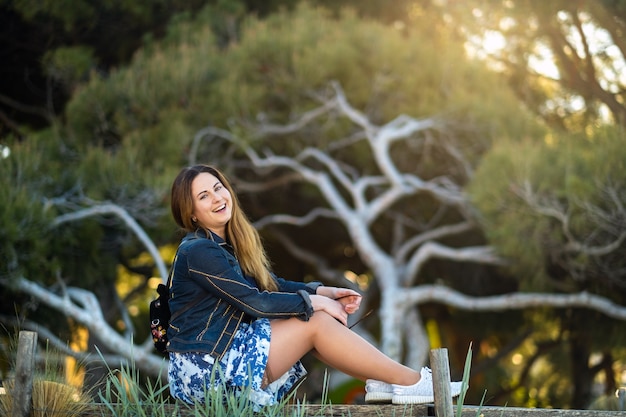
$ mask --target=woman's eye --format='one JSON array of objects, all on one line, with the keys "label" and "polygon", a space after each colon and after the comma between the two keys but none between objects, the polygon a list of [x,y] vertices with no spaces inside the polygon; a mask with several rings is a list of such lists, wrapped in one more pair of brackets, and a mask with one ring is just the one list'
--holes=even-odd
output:
[{"label": "woman's eye", "polygon": [[222,185],[218,185],[215,187],[215,191],[220,191],[223,187]]}]

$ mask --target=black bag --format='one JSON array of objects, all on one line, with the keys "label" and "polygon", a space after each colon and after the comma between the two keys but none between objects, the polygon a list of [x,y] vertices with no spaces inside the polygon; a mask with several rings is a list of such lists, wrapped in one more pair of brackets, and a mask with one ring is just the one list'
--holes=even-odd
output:
[{"label": "black bag", "polygon": [[160,283],[157,287],[158,297],[150,302],[149,314],[150,320],[150,328],[155,348],[160,354],[167,355],[167,346],[168,342],[167,331],[170,321],[187,311],[204,298],[206,294],[204,292],[200,294],[172,316],[169,307],[169,290],[171,286],[172,276],[174,265],[172,265],[166,285]]},{"label": "black bag", "polygon": [[157,288],[158,297],[154,300],[150,302],[149,314],[150,316],[150,327],[154,345],[157,351],[162,354],[166,354],[168,341],[167,336],[167,330],[171,316],[168,302],[169,296],[169,285],[171,277],[171,273],[168,279],[168,285],[159,284]]}]

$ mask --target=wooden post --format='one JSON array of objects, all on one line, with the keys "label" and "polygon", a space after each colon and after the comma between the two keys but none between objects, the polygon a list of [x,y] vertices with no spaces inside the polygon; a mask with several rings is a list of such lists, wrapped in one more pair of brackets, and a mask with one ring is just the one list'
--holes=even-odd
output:
[{"label": "wooden post", "polygon": [[430,350],[430,362],[432,371],[435,407],[435,417],[454,417],[453,405],[452,400],[450,382],[450,375],[448,357],[448,352],[446,348],[440,348]]},{"label": "wooden post", "polygon": [[14,417],[28,417],[32,407],[33,378],[35,363],[35,359],[37,340],[37,333],[28,331],[20,331],[19,334],[14,386],[11,394],[12,398],[12,412]]},{"label": "wooden post", "polygon": [[626,411],[626,387],[620,387],[616,392],[616,396],[618,400],[618,410],[621,411]]}]

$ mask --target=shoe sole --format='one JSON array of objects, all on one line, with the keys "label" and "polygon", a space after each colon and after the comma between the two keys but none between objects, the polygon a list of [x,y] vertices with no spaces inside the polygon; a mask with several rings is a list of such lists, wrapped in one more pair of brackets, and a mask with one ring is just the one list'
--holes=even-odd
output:
[{"label": "shoe sole", "polygon": [[394,395],[392,398],[392,404],[415,404],[434,403],[434,396],[406,396]]},{"label": "shoe sole", "polygon": [[[411,396],[393,395],[390,401],[394,404],[415,404],[434,403],[434,396]],[[460,389],[459,392],[452,392],[451,395],[454,398],[460,396]]]},{"label": "shoe sole", "polygon": [[392,401],[393,394],[391,393],[373,392],[371,393],[366,393],[365,398],[365,402],[368,403],[391,403]]}]

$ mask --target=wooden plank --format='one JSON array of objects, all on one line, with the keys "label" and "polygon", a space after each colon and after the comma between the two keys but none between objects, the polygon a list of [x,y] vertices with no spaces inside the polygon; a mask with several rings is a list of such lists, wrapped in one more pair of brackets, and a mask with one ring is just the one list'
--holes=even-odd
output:
[{"label": "wooden plank", "polygon": [[[285,407],[282,414],[276,413],[271,415],[289,417],[293,415],[301,415],[305,417],[427,417],[436,415],[434,404],[406,405],[379,404],[373,405],[325,405],[307,404],[305,405],[292,405]],[[462,417],[605,417],[626,417],[626,412],[622,411],[582,410],[548,409],[504,407],[490,407],[464,406],[462,410]],[[167,416],[176,417],[194,417],[198,415],[197,411],[183,407],[178,414],[174,414],[175,404],[167,404],[163,406]],[[92,413],[84,413],[81,417],[104,417],[112,415],[104,404],[94,404]],[[303,413],[295,413],[299,410]]]},{"label": "wooden plank", "polygon": [[37,333],[28,331],[19,331],[18,348],[16,362],[15,379],[12,391],[12,403],[11,401],[12,415],[15,417],[28,417],[32,407],[33,378],[35,363],[35,359],[37,339]]},{"label": "wooden plank", "polygon": [[[390,405],[336,405],[327,410],[324,406],[306,405],[306,415],[308,417],[377,417],[426,417],[435,415],[435,408],[434,404],[424,405]],[[463,406],[462,411],[462,417],[581,417],[626,417],[626,412],[593,410],[538,409],[534,408],[491,407]],[[286,412],[286,416],[291,415]]]},{"label": "wooden plank", "polygon": [[[434,405],[394,405],[390,404],[364,405],[323,405],[307,404],[305,405],[290,405],[285,407],[282,413],[274,413],[271,415],[276,416],[290,417],[294,415],[305,417],[421,417],[434,416]],[[165,414],[157,414],[175,417],[196,417],[203,414],[192,408],[188,408],[185,406],[178,407],[178,413],[175,413],[176,409],[175,405],[171,404],[167,404],[162,407]],[[94,404],[91,412],[82,413],[82,417],[104,417],[112,415],[109,409],[103,404]],[[149,411],[144,407],[144,412]],[[263,416],[262,412],[257,415]]]},{"label": "wooden plank", "polygon": [[[626,412],[622,411],[586,410],[552,409],[523,408],[509,407],[484,407],[480,409],[480,416],[485,417],[622,417],[626,416]],[[463,406],[462,417],[478,417],[479,407],[475,406]]]},{"label": "wooden plank", "polygon": [[[304,411],[304,416],[309,417],[425,417],[429,415],[434,415],[433,407],[424,404],[402,405],[383,404],[371,405],[320,405],[308,404],[299,408],[295,405],[287,408],[285,416],[290,416],[292,411],[299,410]],[[430,407],[431,414],[428,412]]]},{"label": "wooden plank", "polygon": [[450,384],[450,376],[448,356],[448,351],[446,348],[430,349],[430,363],[432,370],[435,410],[435,417],[454,417],[454,412]]}]

